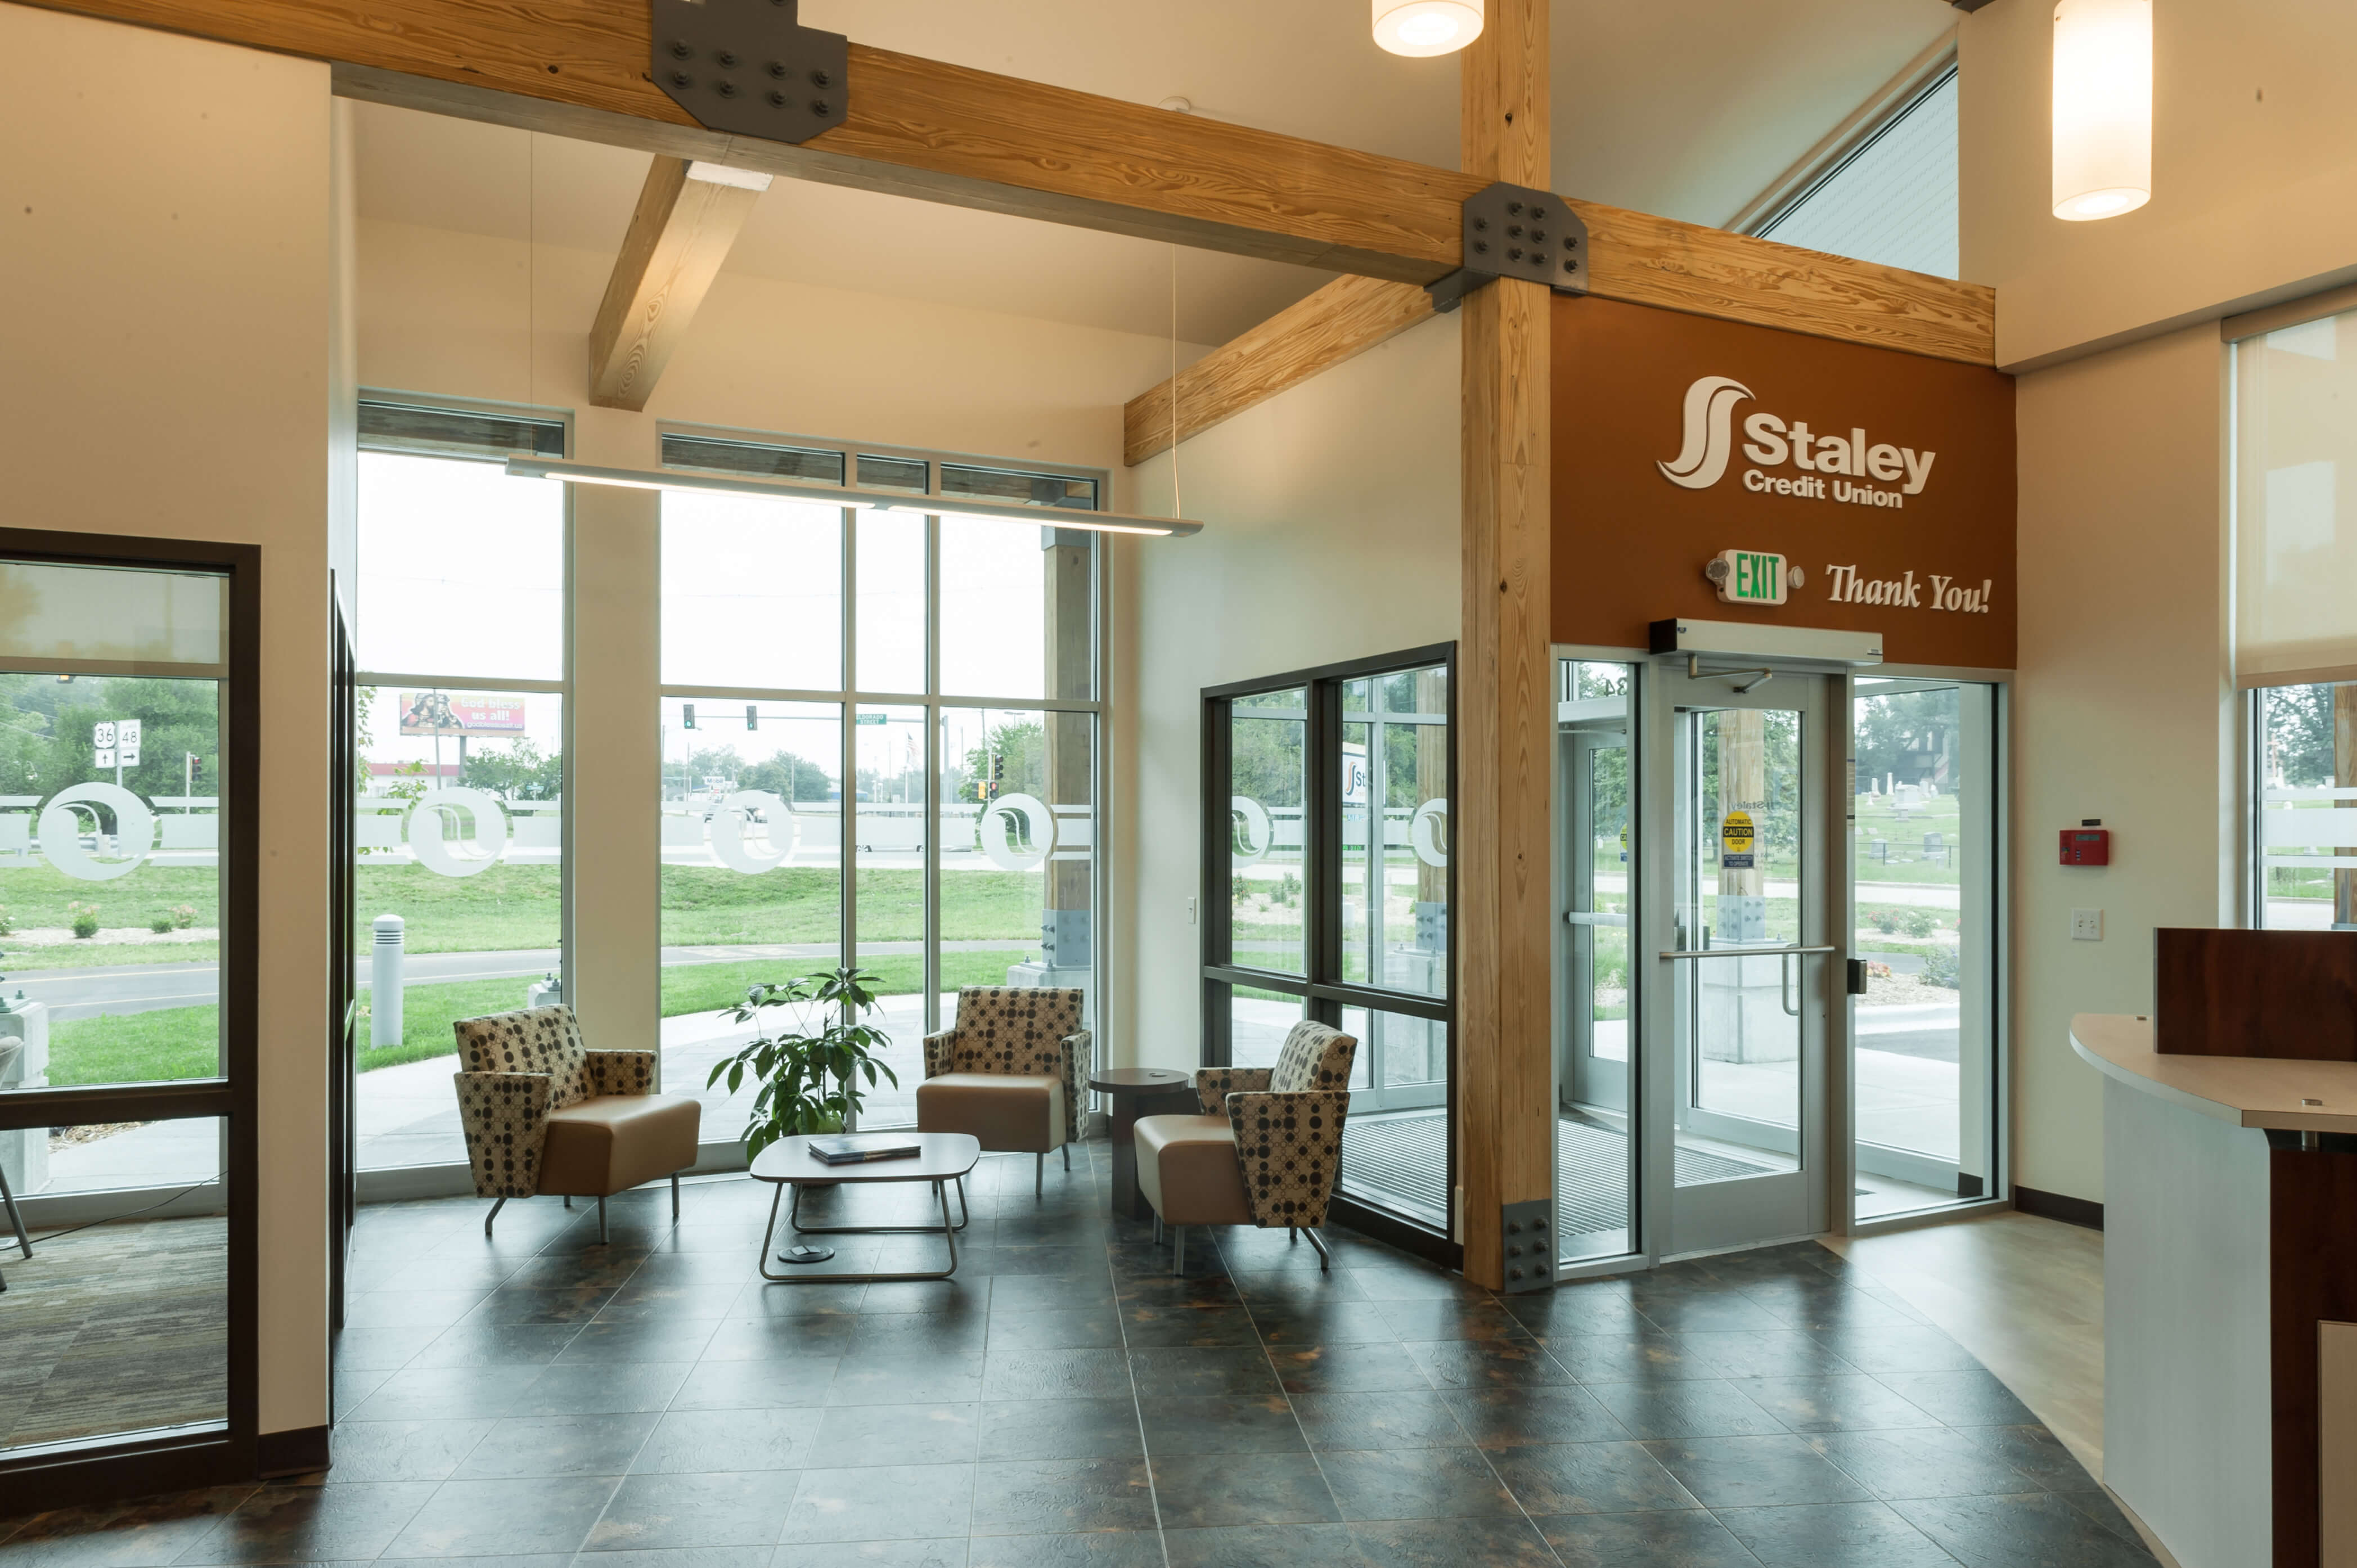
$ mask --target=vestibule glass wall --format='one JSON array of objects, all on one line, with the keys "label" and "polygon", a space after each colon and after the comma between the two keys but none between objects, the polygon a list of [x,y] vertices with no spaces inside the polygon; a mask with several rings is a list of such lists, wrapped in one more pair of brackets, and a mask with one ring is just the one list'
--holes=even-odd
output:
[{"label": "vestibule glass wall", "polygon": [[1636,832],[1635,707],[1638,668],[1625,663],[1566,660],[1558,663],[1556,885],[1561,918],[1557,926],[1555,1184],[1559,1262],[1568,1264],[1637,1251],[1638,1134],[1637,1004],[1631,958],[1641,837]]},{"label": "vestibule glass wall", "polygon": [[453,1021],[563,999],[565,976],[565,497],[559,482],[509,478],[501,466],[510,454],[563,456],[567,431],[561,413],[423,406],[372,397],[361,402],[359,464],[354,957],[362,1015],[356,1021],[354,1122],[361,1170],[462,1164],[467,1159],[450,1076],[457,1069]]},{"label": "vestibule glass wall", "polygon": [[954,499],[965,496],[1039,506],[1040,524],[872,512],[745,496],[667,492],[662,504],[662,1048],[667,1088],[705,1099],[707,1142],[735,1138],[754,1089],[732,1101],[705,1085],[711,1065],[749,1036],[724,1013],[752,985],[853,965],[876,974],[894,1082],[869,1090],[864,1125],[912,1122],[924,1035],[953,1026],[958,988],[977,985],[1096,988],[1099,556],[1093,532],[1054,526],[1054,512],[1097,510],[1099,476],[1003,467],[914,453],[678,430],[663,437],[670,467],[813,478]]},{"label": "vestibule glass wall", "polygon": [[1359,1039],[1338,1191],[1347,1199],[1442,1240],[1450,1237],[1453,1186],[1449,818],[1453,755],[1450,652],[1438,648],[1205,693],[1204,1061],[1214,1065],[1272,1066],[1287,1031],[1308,1015]]}]

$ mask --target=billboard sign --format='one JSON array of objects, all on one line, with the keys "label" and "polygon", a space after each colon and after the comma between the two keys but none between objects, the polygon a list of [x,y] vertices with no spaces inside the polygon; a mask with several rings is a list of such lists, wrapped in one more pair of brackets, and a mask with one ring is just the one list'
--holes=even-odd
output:
[{"label": "billboard sign", "polygon": [[482,736],[516,737],[525,734],[525,700],[521,697],[500,697],[436,692],[402,692],[400,698],[399,734],[404,736]]}]

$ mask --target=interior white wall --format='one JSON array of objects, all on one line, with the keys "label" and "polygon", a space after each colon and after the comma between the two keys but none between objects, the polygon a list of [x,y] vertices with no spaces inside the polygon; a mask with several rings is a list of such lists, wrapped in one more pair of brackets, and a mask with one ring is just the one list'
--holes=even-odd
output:
[{"label": "interior white wall", "polygon": [[[1200,1058],[1200,925],[1188,904],[1200,890],[1200,692],[1208,686],[1455,639],[1459,625],[1459,317],[1437,317],[1186,442],[1177,454],[1177,490],[1186,514],[1206,523],[1200,536],[1128,545],[1120,558],[1129,617],[1117,635],[1115,703],[1121,796],[1136,803],[1117,821],[1119,864],[1135,865],[1135,897],[1118,904],[1115,950],[1126,972],[1117,993],[1129,1012],[1120,1037],[1135,1044],[1134,1064],[1192,1068]],[[1140,505],[1157,511],[1172,504],[1173,462],[1167,453],[1136,469]]]},{"label": "interior white wall", "polygon": [[2146,208],[2113,220],[2066,223],[2050,216],[2050,6],[2009,0],[1964,16],[1959,29],[1963,275],[1996,287],[1999,365],[2022,368],[2357,279],[2357,94],[2349,90],[2349,60],[2357,58],[2357,7],[2298,0],[2155,5],[2154,197]]},{"label": "interior white wall", "polygon": [[0,456],[14,527],[254,543],[263,551],[260,778],[236,782],[259,793],[260,1429],[266,1434],[327,1421],[328,764],[328,550],[329,389],[335,328],[329,77],[326,66],[0,3],[0,286],[21,305],[0,343]]}]

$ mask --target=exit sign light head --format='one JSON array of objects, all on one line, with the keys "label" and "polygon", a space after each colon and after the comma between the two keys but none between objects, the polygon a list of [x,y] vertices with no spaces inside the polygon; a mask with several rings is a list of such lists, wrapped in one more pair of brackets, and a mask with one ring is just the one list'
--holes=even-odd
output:
[{"label": "exit sign light head", "polygon": [[1781,553],[1741,550],[1726,550],[1712,559],[1706,568],[1706,575],[1713,584],[1720,602],[1780,607],[1787,602],[1788,588],[1793,585],[1785,558]]}]

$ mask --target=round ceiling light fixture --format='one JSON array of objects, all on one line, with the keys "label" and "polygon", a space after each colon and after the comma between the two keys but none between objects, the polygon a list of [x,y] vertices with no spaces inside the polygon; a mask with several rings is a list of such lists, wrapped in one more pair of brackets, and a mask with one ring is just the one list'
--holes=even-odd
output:
[{"label": "round ceiling light fixture", "polygon": [[1484,23],[1484,0],[1372,0],[1372,27],[1375,41],[1386,51],[1407,57],[1432,57],[1458,51],[1480,36]]},{"label": "round ceiling light fixture", "polygon": [[2059,0],[2053,10],[2052,81],[2052,210],[2058,219],[2082,222],[2116,216],[2143,206],[2150,199],[2153,79],[2152,0]]}]

